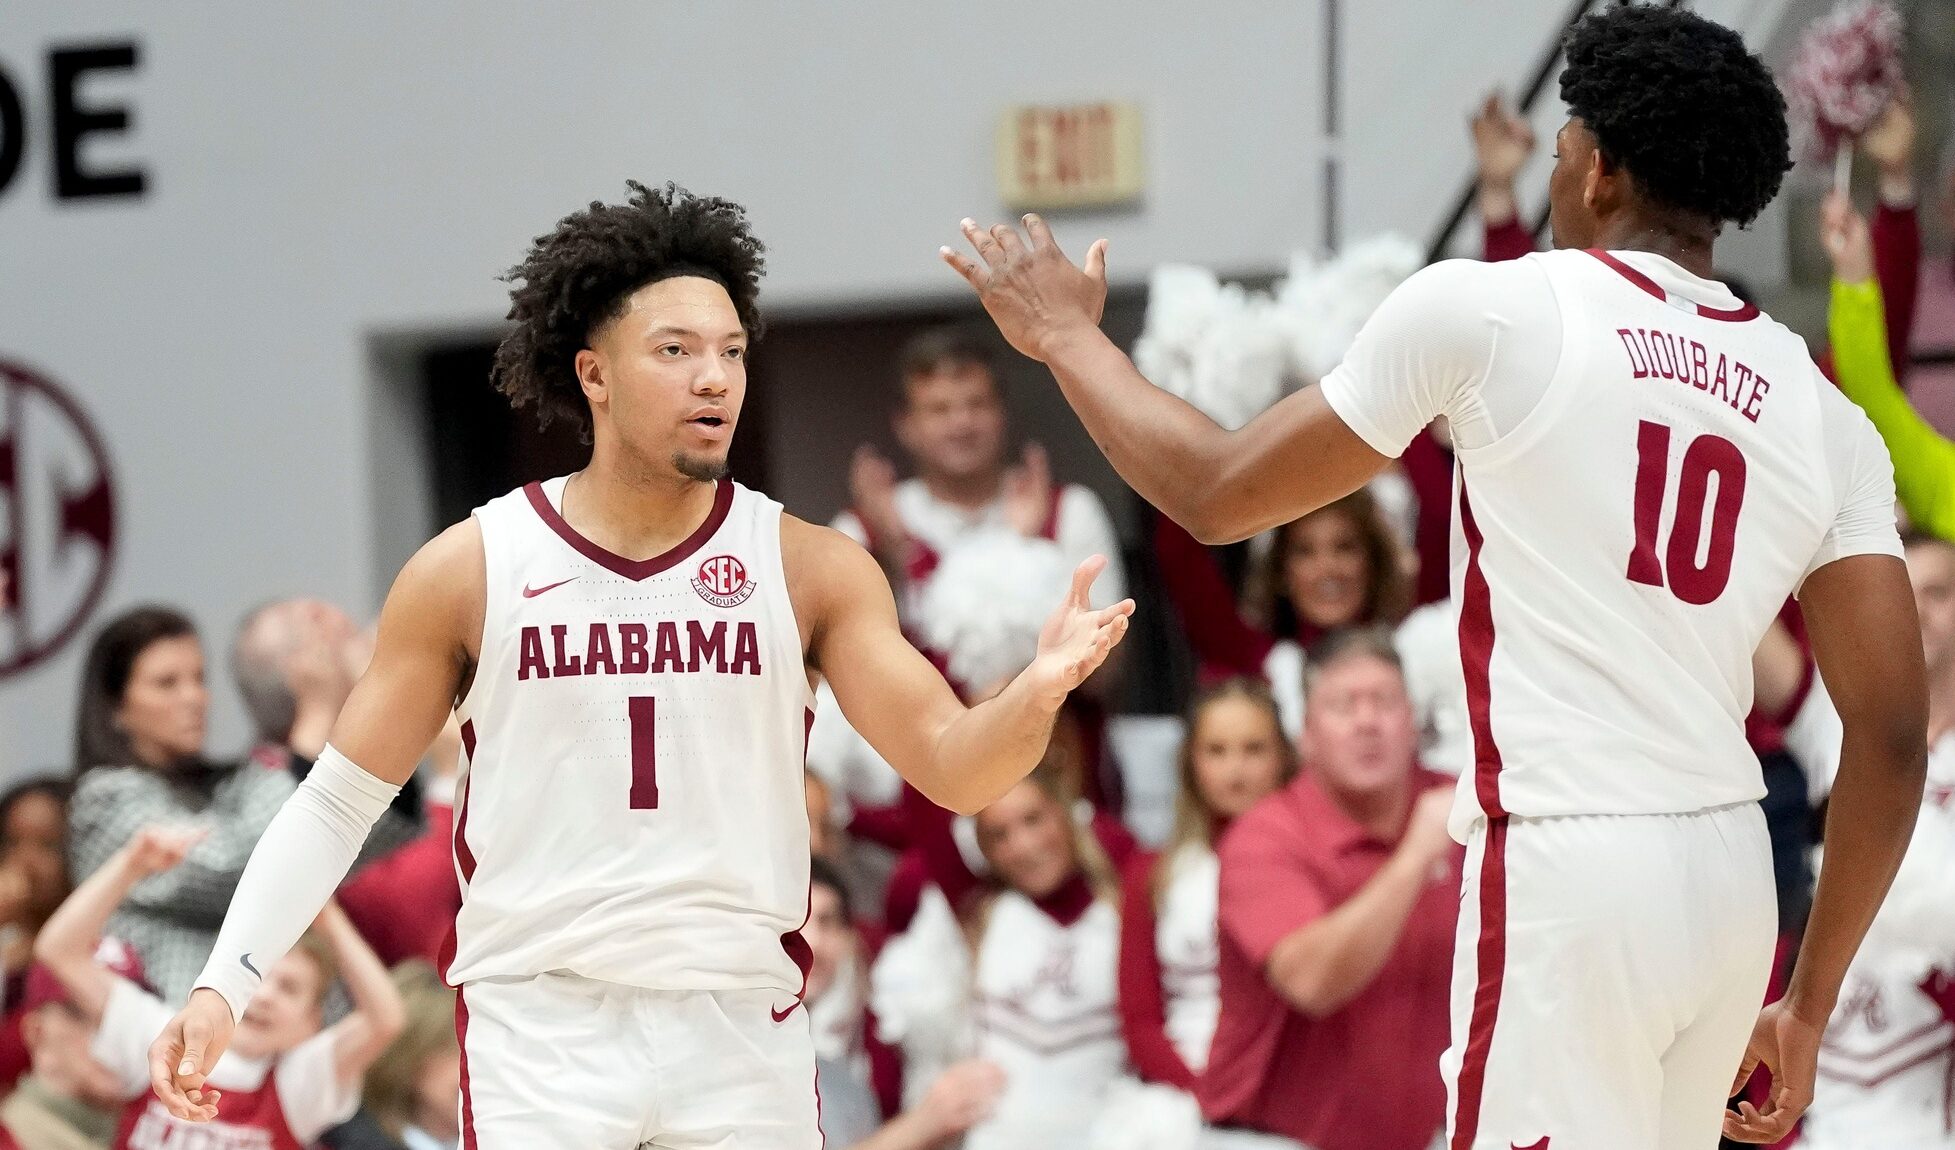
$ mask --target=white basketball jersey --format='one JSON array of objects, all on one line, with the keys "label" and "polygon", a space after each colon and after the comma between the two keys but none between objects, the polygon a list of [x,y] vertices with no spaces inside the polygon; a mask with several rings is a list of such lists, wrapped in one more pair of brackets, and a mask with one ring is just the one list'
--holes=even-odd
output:
[{"label": "white basketball jersey", "polygon": [[487,599],[479,662],[461,709],[467,766],[457,806],[455,845],[463,895],[449,982],[560,972],[656,990],[772,989],[798,996],[810,955],[800,935],[808,911],[809,847],[803,785],[806,725],[813,700],[782,564],[779,503],[724,480],[706,523],[670,553],[640,562],[624,559],[583,538],[559,514],[564,478],[505,494],[475,511],[486,553]]},{"label": "white basketball jersey", "polygon": [[1021,894],[1006,892],[993,904],[974,966],[976,1056],[994,1062],[1006,1073],[1006,1087],[990,1117],[966,1135],[965,1150],[1068,1150],[1081,1145],[1112,1084],[1124,1070],[1128,1059],[1117,1012],[1118,911],[1098,900],[1073,925],[1061,925]]},{"label": "white basketball jersey", "polygon": [[1211,846],[1192,841],[1179,849],[1170,864],[1172,869],[1156,915],[1156,944],[1165,1004],[1165,1031],[1184,1063],[1197,1074],[1205,1067],[1219,1015],[1219,949],[1217,932],[1219,883],[1219,858]]},{"label": "white basketball jersey", "polygon": [[1671,295],[1651,278],[1609,253],[1563,251],[1530,256],[1547,275],[1560,314],[1560,362],[1538,404],[1514,429],[1487,445],[1459,451],[1453,582],[1478,769],[1463,781],[1454,830],[1462,835],[1474,816],[1677,813],[1760,799],[1765,789],[1742,725],[1752,703],[1751,656],[1775,616],[1811,570],[1841,555],[1836,526],[1864,492],[1846,490],[1858,474],[1885,478],[1885,551],[1897,553],[1887,455],[1864,416],[1819,373],[1800,337],[1750,307],[1721,311]]}]

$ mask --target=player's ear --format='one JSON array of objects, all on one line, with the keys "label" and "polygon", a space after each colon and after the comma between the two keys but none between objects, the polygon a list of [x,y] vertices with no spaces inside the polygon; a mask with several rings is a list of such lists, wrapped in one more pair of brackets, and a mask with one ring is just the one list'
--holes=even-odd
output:
[{"label": "player's ear", "polygon": [[603,358],[592,348],[584,348],[578,352],[574,360],[574,369],[584,394],[589,402],[595,406],[608,401],[608,385]]}]

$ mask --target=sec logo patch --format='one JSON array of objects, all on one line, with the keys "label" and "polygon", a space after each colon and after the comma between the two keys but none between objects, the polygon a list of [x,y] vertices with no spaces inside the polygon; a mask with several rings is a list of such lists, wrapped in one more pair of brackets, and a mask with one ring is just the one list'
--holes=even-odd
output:
[{"label": "sec logo patch", "polygon": [[753,594],[754,586],[743,564],[732,556],[723,555],[710,558],[701,563],[691,586],[706,602],[721,608],[730,608],[745,602]]}]

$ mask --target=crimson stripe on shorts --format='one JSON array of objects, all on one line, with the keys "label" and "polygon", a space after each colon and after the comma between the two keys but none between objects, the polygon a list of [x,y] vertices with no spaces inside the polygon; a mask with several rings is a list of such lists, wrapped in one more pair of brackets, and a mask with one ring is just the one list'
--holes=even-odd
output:
[{"label": "crimson stripe on shorts", "polygon": [[465,988],[456,987],[456,1029],[460,1055],[460,1117],[461,1139],[460,1150],[478,1150],[473,1114],[467,1042],[468,1013],[465,1001]]},{"label": "crimson stripe on shorts", "polygon": [[1489,819],[1505,815],[1499,796],[1499,776],[1502,766],[1501,753],[1490,726],[1490,667],[1495,639],[1489,588],[1481,560],[1483,537],[1473,514],[1463,478],[1459,490],[1460,519],[1469,551],[1459,618],[1459,642],[1475,750],[1475,792],[1482,810]]},{"label": "crimson stripe on shorts", "polygon": [[1456,1105],[1450,1150],[1471,1150],[1477,1136],[1488,1057],[1496,1023],[1504,975],[1506,940],[1506,883],[1504,855],[1509,821],[1504,815],[1489,820],[1479,876],[1480,922],[1476,958],[1477,979],[1468,1030],[1468,1036],[1456,1085]]}]

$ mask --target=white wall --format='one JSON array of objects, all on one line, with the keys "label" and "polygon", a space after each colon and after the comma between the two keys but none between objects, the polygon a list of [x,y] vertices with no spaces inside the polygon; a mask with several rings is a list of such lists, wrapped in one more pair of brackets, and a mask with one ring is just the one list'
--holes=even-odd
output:
[{"label": "white wall", "polygon": [[[42,366],[83,402],[107,437],[120,482],[120,553],[101,617],[145,598],[187,605],[216,643],[258,598],[304,589],[371,611],[383,589],[377,572],[426,524],[412,408],[397,395],[399,332],[492,326],[505,306],[495,275],[556,218],[592,197],[616,198],[626,177],[674,180],[747,202],[771,251],[766,303],[783,310],[901,307],[961,292],[933,255],[962,215],[996,216],[991,131],[1006,103],[1111,98],[1137,101],[1147,117],[1147,199],[1139,210],[1060,221],[1062,242],[1109,235],[1115,277],[1138,283],[1159,260],[1193,261],[1233,273],[1271,270],[1321,237],[1322,5],[1275,0],[1200,6],[1158,0],[1082,3],[1018,0],[959,6],[910,2],[691,4],[619,0],[544,6],[511,0],[330,4],[100,0],[86,5],[12,5],[0,25],[0,62],[25,95],[31,135],[26,167],[0,198],[0,356]],[[1544,44],[1562,0],[1344,0],[1347,236],[1394,225],[1422,238],[1464,174],[1464,109],[1492,79],[1513,83]],[[135,39],[143,56],[136,75],[91,85],[88,97],[133,103],[134,132],[89,153],[99,163],[134,156],[148,171],[149,193],[139,201],[57,205],[49,193],[44,52],[58,42]],[[0,684],[0,773],[65,761],[81,642],[58,659]],[[228,682],[217,674],[219,751],[243,737]]]}]

